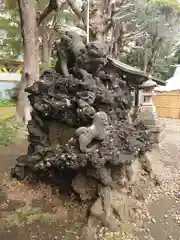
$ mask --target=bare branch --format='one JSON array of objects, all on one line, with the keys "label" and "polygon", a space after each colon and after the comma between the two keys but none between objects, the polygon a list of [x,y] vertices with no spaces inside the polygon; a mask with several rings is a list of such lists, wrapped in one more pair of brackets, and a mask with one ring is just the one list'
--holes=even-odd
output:
[{"label": "bare branch", "polygon": [[144,32],[141,32],[137,33],[131,34],[133,35],[128,37],[127,39],[127,37],[125,38],[124,36],[123,41],[129,40],[129,41],[138,39],[139,38],[143,36],[144,36]]},{"label": "bare branch", "polygon": [[[125,0],[123,0],[121,1],[116,3],[116,6],[114,5],[111,6],[111,13],[104,25],[104,28],[103,33],[105,34],[112,28],[116,21],[120,22],[121,23],[129,20],[129,21],[133,21],[131,20],[130,19],[134,17],[134,13],[128,13],[122,16],[120,16],[125,10],[134,5],[135,4],[129,3]],[[118,10],[116,10],[116,7],[118,7]],[[115,6],[115,10],[114,8]]]},{"label": "bare branch", "polygon": [[144,28],[140,28],[142,29],[137,29],[139,30],[135,32],[135,31],[124,34],[124,38],[127,39],[131,38],[131,37],[136,35],[139,34],[144,34],[145,30]]},{"label": "bare branch", "polygon": [[43,20],[52,12],[55,11],[59,11],[66,2],[66,0],[50,0],[49,4],[48,5],[41,14],[40,12],[39,15],[37,18],[37,24],[40,25]]},{"label": "bare branch", "polygon": [[54,39],[55,41],[56,33],[56,29],[57,19],[58,13],[57,11],[53,18],[52,26],[52,30],[49,36],[49,42],[48,40],[49,49],[51,49]]},{"label": "bare branch", "polygon": [[117,8],[119,9],[114,12],[115,15],[120,15],[118,14],[122,13],[131,7],[135,6],[134,5],[133,3],[128,3],[127,5],[123,6],[120,7],[122,8]]},{"label": "bare branch", "polygon": [[55,29],[55,27],[57,23],[58,12],[57,11],[53,17],[52,26],[51,25],[52,29]]},{"label": "bare branch", "polygon": [[86,29],[84,25],[84,24],[79,23],[75,25],[77,26],[76,27],[81,29],[82,30],[86,31]]},{"label": "bare branch", "polygon": [[67,0],[67,1],[69,5],[73,11],[81,21],[82,18],[83,22],[85,20],[84,17],[84,12],[82,12],[82,10],[77,7],[75,1],[73,0]]},{"label": "bare branch", "polygon": [[115,2],[116,6],[121,7],[123,5],[125,5],[123,4],[128,1],[124,0],[118,1],[120,0],[116,1]]},{"label": "bare branch", "polygon": [[51,51],[53,43],[55,41],[57,32],[56,31],[55,29],[51,34],[49,38],[48,45],[48,46]]},{"label": "bare branch", "polygon": [[42,13],[38,12],[37,15],[37,25],[39,26],[42,22],[50,13],[54,11],[50,6],[49,4],[44,10]]},{"label": "bare branch", "polygon": [[129,20],[133,17],[134,17],[135,14],[133,13],[128,13],[122,16],[119,16],[119,13],[117,16],[117,14],[113,16],[114,19],[117,18],[115,19],[121,22],[123,22]]},{"label": "bare branch", "polygon": [[112,20],[111,22],[110,22],[104,27],[103,34],[105,34],[112,28],[113,24]]}]

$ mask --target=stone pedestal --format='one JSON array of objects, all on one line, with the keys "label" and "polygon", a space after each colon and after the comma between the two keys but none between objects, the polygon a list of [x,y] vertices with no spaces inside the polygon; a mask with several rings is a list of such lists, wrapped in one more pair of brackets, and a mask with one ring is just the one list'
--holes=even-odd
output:
[{"label": "stone pedestal", "polygon": [[160,143],[162,140],[164,136],[165,132],[165,125],[160,124],[158,120],[157,111],[156,113],[156,108],[153,103],[152,98],[154,92],[154,88],[158,85],[155,82],[150,79],[141,85],[141,89],[143,89],[144,102],[142,104],[139,111],[138,118],[140,120],[147,126],[149,130],[147,130],[151,133],[152,139],[155,145]]},{"label": "stone pedestal", "polygon": [[140,108],[139,115],[139,119],[146,125],[151,125],[153,126],[158,124],[158,118],[156,110],[156,107],[153,105],[148,105],[144,103],[143,103],[141,107]]},{"label": "stone pedestal", "polygon": [[147,126],[152,137],[152,140],[154,144],[155,145],[159,144],[164,138],[165,134],[165,124],[156,123],[158,124],[154,125],[147,125]]}]

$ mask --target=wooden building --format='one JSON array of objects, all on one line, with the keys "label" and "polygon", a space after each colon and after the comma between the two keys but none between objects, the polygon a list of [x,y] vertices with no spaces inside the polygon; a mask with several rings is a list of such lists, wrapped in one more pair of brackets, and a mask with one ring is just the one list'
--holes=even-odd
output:
[{"label": "wooden building", "polygon": [[177,65],[176,69],[173,76],[168,80],[166,86],[162,86],[157,88],[155,94],[153,98],[153,101],[156,107],[158,115],[161,117],[167,118],[180,119],[180,65]]}]

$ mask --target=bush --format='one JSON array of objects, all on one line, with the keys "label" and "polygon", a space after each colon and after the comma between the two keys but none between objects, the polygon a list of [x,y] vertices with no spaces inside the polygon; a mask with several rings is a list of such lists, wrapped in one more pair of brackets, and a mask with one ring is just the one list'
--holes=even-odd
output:
[{"label": "bush", "polygon": [[10,99],[0,99],[0,107],[11,107],[15,106],[15,102]]},{"label": "bush", "polygon": [[7,89],[6,92],[6,93],[13,102],[17,102],[18,94],[18,87],[17,86],[11,89]]}]

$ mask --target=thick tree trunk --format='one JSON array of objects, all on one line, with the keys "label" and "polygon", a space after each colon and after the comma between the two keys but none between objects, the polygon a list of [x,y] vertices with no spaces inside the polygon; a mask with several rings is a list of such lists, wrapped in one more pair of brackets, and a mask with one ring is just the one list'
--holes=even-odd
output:
[{"label": "thick tree trunk", "polygon": [[19,11],[20,15],[21,23],[21,31],[23,40],[24,50],[24,66],[21,80],[19,88],[18,100],[17,107],[17,111],[16,116],[17,120],[23,121],[26,125],[30,118],[30,112],[31,110],[27,95],[24,90],[27,87],[31,85],[36,81],[38,80],[39,76],[39,51],[38,36],[38,32],[36,20],[36,0],[18,0]]}]

